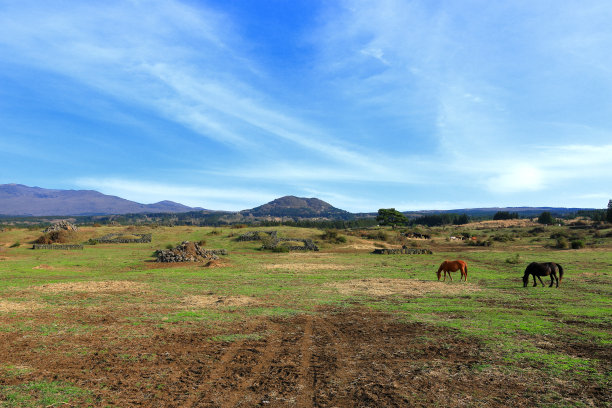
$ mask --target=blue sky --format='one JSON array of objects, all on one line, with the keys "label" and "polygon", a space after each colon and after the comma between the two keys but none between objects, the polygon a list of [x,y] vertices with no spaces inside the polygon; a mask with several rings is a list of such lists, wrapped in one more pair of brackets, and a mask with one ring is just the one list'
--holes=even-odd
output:
[{"label": "blue sky", "polygon": [[348,211],[374,211],[385,206],[403,210],[509,206],[556,206],[605,208],[612,195],[612,52],[612,3],[606,1],[362,1],[270,0],[158,1],[132,0],[103,2],[0,0],[0,182],[63,189],[93,189],[147,204],[165,199],[211,209],[237,210],[251,208],[284,195],[317,197]]}]

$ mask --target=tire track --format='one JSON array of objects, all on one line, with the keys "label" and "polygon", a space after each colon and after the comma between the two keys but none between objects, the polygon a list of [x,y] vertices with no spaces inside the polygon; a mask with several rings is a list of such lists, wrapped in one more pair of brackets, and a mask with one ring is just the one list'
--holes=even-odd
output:
[{"label": "tire track", "polygon": [[226,370],[229,364],[236,356],[245,341],[236,341],[231,343],[227,350],[223,354],[217,363],[215,368],[209,373],[208,380],[203,375],[202,380],[195,390],[189,393],[189,396],[182,406],[189,407],[198,407],[200,402],[202,394],[206,395],[205,391],[209,388],[213,388],[214,386],[212,382],[222,378],[222,375]]},{"label": "tire track", "polygon": [[314,344],[313,339],[313,330],[314,320],[313,316],[307,315],[304,330],[304,332],[301,343],[301,357],[299,371],[298,383],[299,393],[297,399],[297,407],[309,407],[313,406],[314,398],[314,372],[312,364],[313,354],[313,348]]}]

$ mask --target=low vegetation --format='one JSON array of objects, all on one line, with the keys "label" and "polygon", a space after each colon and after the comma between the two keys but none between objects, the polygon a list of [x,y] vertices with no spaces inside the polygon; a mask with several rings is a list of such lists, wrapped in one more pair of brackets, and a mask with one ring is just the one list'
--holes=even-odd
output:
[{"label": "low vegetation", "polygon": [[[609,391],[612,379],[612,272],[612,224],[566,220],[562,226],[506,219],[435,227],[390,226],[352,229],[247,226],[239,228],[146,226],[81,226],[65,243],[78,244],[107,234],[152,233],[152,243],[93,244],[78,252],[39,250],[13,243],[35,241],[41,229],[8,228],[0,232],[0,362],[0,407],[117,406],[481,406],[610,406]],[[206,248],[226,248],[228,252],[212,267],[197,263],[156,263],[152,255],[155,250],[186,241],[205,244]],[[524,267],[533,262],[559,262],[565,272],[559,288],[522,286]],[[468,282],[459,282],[459,272],[452,272],[453,281],[438,282],[435,271],[443,260],[463,259],[468,265]],[[262,233],[259,241],[239,241],[236,236],[257,231],[276,231],[285,240],[285,250],[260,250],[271,234]],[[372,255],[377,245],[392,249],[404,246],[431,250],[433,254]],[[319,252],[289,251],[289,247],[310,239],[320,247]]]}]

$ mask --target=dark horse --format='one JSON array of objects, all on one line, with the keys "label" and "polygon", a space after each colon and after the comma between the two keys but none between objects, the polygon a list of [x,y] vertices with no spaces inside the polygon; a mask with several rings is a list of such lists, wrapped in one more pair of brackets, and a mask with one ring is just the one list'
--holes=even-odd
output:
[{"label": "dark horse", "polygon": [[[549,287],[552,287],[554,282],[556,281],[556,287],[558,287],[561,280],[563,276],[563,268],[558,264],[551,262],[545,263],[541,263],[531,262],[527,267],[524,274],[523,279],[524,287],[528,287],[527,286],[529,279],[529,275],[533,275],[534,284],[533,287],[537,286],[536,277],[537,277],[544,287],[545,286],[540,276],[551,276],[551,281]],[[557,271],[559,275],[557,277]]]},{"label": "dark horse", "polygon": [[464,278],[467,283],[467,265],[465,261],[459,260],[454,261],[444,261],[440,266],[437,272],[438,282],[441,277],[441,273],[444,272],[444,277],[443,281],[445,281],[447,273],[452,282],[451,272],[454,272],[460,270],[461,274],[460,281]]}]

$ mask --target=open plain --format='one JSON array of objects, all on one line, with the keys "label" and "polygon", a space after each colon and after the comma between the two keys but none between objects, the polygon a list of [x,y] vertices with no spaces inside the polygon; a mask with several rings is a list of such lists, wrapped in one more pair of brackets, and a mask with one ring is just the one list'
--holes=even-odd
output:
[{"label": "open plain", "polygon": [[[599,407],[612,406],[612,235],[610,226],[583,226],[490,225],[482,224],[427,229],[432,239],[408,239],[388,227],[375,236],[365,231],[338,231],[345,241],[325,242],[321,230],[300,228],[233,228],[121,226],[81,227],[71,238],[75,245],[108,234],[152,234],[152,242],[85,245],[83,250],[33,250],[30,243],[41,234],[40,230],[8,228],[0,233],[0,407],[237,407],[404,407],[408,406],[481,407]],[[211,249],[225,248],[229,253],[213,263],[156,263],[154,251],[189,240]],[[239,241],[235,238],[248,231],[275,229],[282,237],[313,240],[321,250],[317,252],[275,252],[261,249],[260,241]],[[559,288],[523,286],[522,273],[530,261],[561,263],[565,272]],[[468,282],[459,282],[459,273],[453,273],[453,281],[437,282],[436,268],[444,259],[463,259],[469,264]],[[402,246],[432,249],[433,254],[371,255],[373,248]],[[554,237],[560,234],[584,241],[582,249],[556,249]],[[464,232],[491,246],[469,245],[472,241],[450,240]]]}]

